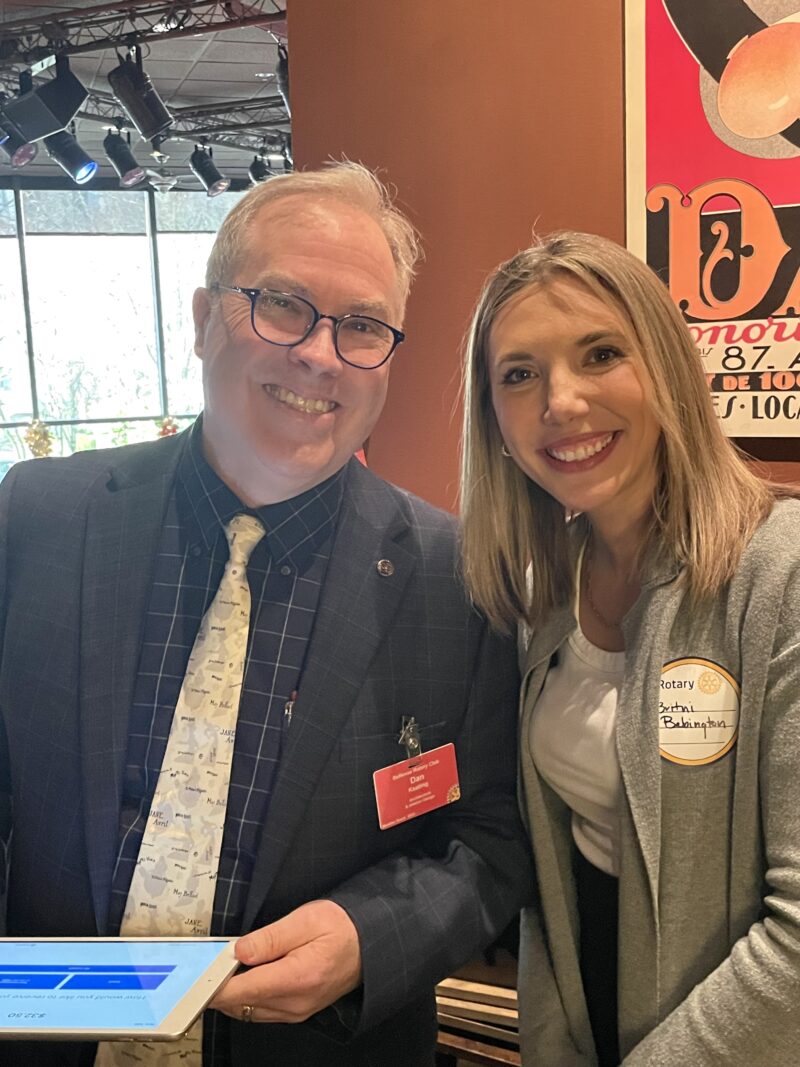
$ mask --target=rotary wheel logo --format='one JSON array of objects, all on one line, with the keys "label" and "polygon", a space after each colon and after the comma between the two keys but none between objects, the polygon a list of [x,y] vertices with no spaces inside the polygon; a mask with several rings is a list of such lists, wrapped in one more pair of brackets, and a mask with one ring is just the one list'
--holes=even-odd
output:
[{"label": "rotary wheel logo", "polygon": [[722,685],[722,680],[716,672],[712,671],[704,671],[700,676],[698,680],[698,689],[705,694],[710,695],[716,694],[720,689]]},{"label": "rotary wheel logo", "polygon": [[450,787],[447,794],[447,803],[451,803],[460,799],[461,794],[459,785],[457,784]]}]

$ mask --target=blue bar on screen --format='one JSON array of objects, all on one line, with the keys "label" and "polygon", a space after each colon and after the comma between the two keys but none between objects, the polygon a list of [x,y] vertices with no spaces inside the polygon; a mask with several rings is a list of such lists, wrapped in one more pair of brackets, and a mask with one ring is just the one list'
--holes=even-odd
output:
[{"label": "blue bar on screen", "polygon": [[47,974],[14,974],[0,975],[0,991],[11,989],[55,989],[67,976],[63,973],[51,973]]},{"label": "blue bar on screen", "polygon": [[25,963],[8,965],[0,964],[0,974],[5,972],[24,973],[47,972],[57,970],[64,973],[169,973],[174,970],[174,966],[168,965],[117,965],[95,964],[88,965],[56,963],[51,965],[47,964],[36,964],[30,965]]},{"label": "blue bar on screen", "polygon": [[80,974],[70,976],[61,988],[68,990],[118,990],[122,989],[131,990],[150,990],[157,989],[165,979],[165,974],[145,974],[105,975],[101,974],[91,975]]}]

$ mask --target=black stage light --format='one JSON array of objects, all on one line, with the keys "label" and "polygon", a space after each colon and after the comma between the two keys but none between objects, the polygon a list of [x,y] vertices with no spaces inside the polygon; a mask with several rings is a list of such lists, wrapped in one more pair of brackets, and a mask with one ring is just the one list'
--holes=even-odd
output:
[{"label": "black stage light", "polygon": [[34,159],[38,152],[38,145],[21,139],[17,134],[7,132],[0,127],[0,147],[13,167],[18,168],[23,167]]},{"label": "black stage light", "polygon": [[63,130],[43,139],[49,154],[73,180],[76,184],[83,185],[93,177],[98,168],[98,164],[88,156],[69,132]]},{"label": "black stage light", "polygon": [[[42,139],[65,128],[73,118],[88,95],[87,91],[76,77],[70,72],[66,57],[59,55],[56,59],[56,77],[45,83],[23,91],[17,97],[7,98],[0,103],[0,126],[21,145]],[[21,88],[31,84],[30,75],[25,71],[27,78],[20,77]]]},{"label": "black stage light", "polygon": [[122,58],[118,53],[119,65],[108,74],[108,79],[115,97],[123,107],[141,136],[149,140],[170,127],[173,123],[173,119],[154,87],[148,75],[143,71],[141,49],[135,45],[131,53]]},{"label": "black stage light", "polygon": [[109,131],[102,143],[107,156],[119,177],[121,186],[126,188],[135,186],[146,178],[146,172],[137,162],[131,151],[129,143],[119,132]]},{"label": "black stage light", "polygon": [[208,197],[215,196],[227,190],[230,184],[230,179],[223,176],[214,163],[211,150],[198,145],[190,156],[190,167],[196,177],[200,180],[207,192]]},{"label": "black stage light", "polygon": [[265,180],[271,176],[271,172],[263,157],[255,156],[251,164],[248,171],[251,183],[255,185]]}]

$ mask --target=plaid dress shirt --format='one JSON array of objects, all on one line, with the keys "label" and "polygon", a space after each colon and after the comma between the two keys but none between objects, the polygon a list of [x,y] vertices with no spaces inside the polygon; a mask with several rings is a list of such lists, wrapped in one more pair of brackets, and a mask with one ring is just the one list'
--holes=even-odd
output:
[{"label": "plaid dress shirt", "polygon": [[[202,453],[200,420],[180,464],[162,529],[134,693],[121,812],[118,856],[113,877],[110,916],[110,932],[118,932],[188,659],[202,619],[217,590],[229,552],[224,527],[235,514],[246,511],[259,517],[267,533],[253,552],[247,570],[251,593],[251,621],[211,931],[213,935],[238,935],[250,879],[289,720],[284,708],[297,689],[330,553],[344,485],[344,469],[320,485],[291,500],[248,510],[208,465]],[[209,1067],[228,1067],[230,1062],[227,1018],[207,1011],[204,1032],[204,1063]]]}]

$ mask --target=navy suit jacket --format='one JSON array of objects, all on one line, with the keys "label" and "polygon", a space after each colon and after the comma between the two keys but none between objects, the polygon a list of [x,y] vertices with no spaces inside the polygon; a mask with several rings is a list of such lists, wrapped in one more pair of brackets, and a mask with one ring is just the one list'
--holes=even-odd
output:
[{"label": "navy suit jacket", "polygon": [[[324,896],[340,902],[358,927],[363,961],[363,987],[357,998],[356,1033],[346,1044],[333,1008],[301,1026],[234,1025],[232,1059],[238,1065],[428,1064],[435,1027],[432,986],[496,936],[526,899],[532,874],[515,801],[517,677],[512,644],[493,635],[467,601],[457,575],[457,540],[453,518],[383,481],[354,460],[350,464],[338,527],[288,739],[261,839],[246,906],[243,932],[274,920],[305,901]],[[186,434],[152,443],[19,464],[0,485],[0,832],[10,838],[5,930],[9,936],[97,935],[106,932],[128,737],[128,719],[162,519]],[[403,714],[417,717],[424,749],[455,742],[462,798],[442,809],[381,832],[377,824],[372,771],[405,757],[397,738]],[[91,1064],[89,1045],[0,1045],[0,1064]]]}]

